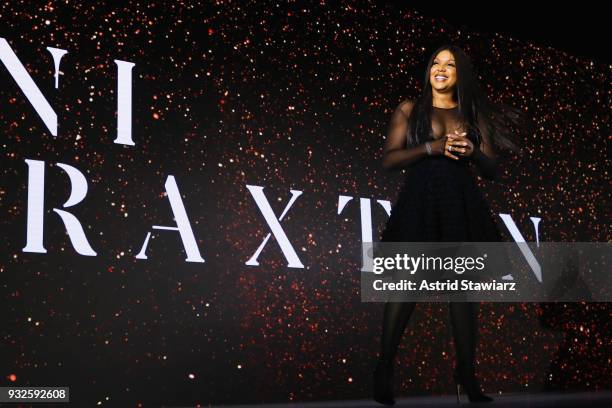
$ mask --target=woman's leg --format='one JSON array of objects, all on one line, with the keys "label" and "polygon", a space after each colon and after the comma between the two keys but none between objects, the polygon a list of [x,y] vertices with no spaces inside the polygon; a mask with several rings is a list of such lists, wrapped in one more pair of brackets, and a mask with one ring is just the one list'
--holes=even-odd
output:
[{"label": "woman's leg", "polygon": [[456,354],[457,367],[457,371],[463,371],[469,373],[474,373],[477,338],[477,322],[478,304],[470,302],[450,302],[450,313],[452,329]]},{"label": "woman's leg", "polygon": [[416,304],[415,302],[387,302],[384,307],[383,322],[381,341],[381,348],[380,361],[389,364],[393,364],[403,333]]},{"label": "woman's leg", "polygon": [[[477,324],[478,304],[469,302],[450,302],[450,309],[451,321],[457,360],[457,364],[455,374],[455,381],[463,386],[471,402],[486,402],[493,400],[481,392],[479,383],[475,375],[475,362],[477,343],[478,329]],[[459,387],[457,390],[457,398],[459,398]]]},{"label": "woman's leg", "polygon": [[381,353],[378,363],[374,372],[373,395],[374,400],[387,405],[392,405],[396,402],[393,397],[393,365],[399,344],[405,328],[415,306],[415,302],[387,302],[384,307],[383,322],[381,341]]}]

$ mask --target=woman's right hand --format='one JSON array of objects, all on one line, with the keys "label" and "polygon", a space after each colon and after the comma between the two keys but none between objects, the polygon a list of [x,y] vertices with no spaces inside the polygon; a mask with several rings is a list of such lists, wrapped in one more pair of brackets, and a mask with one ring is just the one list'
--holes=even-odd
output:
[{"label": "woman's right hand", "polygon": [[[459,157],[453,154],[452,155],[452,151],[459,152],[464,151],[465,147],[465,142],[456,139],[455,135],[451,134],[447,134],[447,135],[436,140],[431,142],[432,152],[437,155],[442,155],[446,156],[455,160],[459,160]],[[466,134],[463,132],[462,136]],[[450,146],[451,151],[448,150]]]}]

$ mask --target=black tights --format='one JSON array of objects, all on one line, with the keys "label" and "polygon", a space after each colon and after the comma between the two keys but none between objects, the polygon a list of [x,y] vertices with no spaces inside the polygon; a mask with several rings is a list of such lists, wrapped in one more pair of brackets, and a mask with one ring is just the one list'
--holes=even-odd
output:
[{"label": "black tights", "polygon": [[[467,302],[449,302],[452,329],[457,359],[457,367],[473,373],[477,338],[477,322],[478,304]],[[383,326],[381,342],[381,359],[384,363],[393,364],[404,330],[415,307],[416,302],[387,302],[384,307]]]}]

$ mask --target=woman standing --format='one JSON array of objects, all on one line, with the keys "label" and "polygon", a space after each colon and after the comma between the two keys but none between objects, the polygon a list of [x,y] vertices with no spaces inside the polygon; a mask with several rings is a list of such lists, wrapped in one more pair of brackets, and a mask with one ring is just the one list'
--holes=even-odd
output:
[{"label": "woman standing", "polygon": [[[517,110],[490,102],[480,87],[469,59],[461,49],[455,46],[443,46],[433,53],[428,64],[423,92],[419,100],[402,102],[396,109],[391,119],[382,161],[383,167],[388,170],[408,167],[409,171],[381,238],[381,242],[496,242],[502,240],[489,208],[469,168],[469,163],[473,162],[485,178],[495,179],[499,163],[493,146],[514,151],[518,148],[511,138],[509,127],[520,124],[521,116]],[[481,392],[475,373],[475,362],[477,327],[477,304],[466,302],[451,302],[449,306],[457,361],[454,375],[457,386],[457,399],[462,384],[471,402],[493,401]],[[392,385],[393,362],[405,327],[415,306],[415,302],[386,302],[384,310],[380,357],[374,373],[374,400],[387,405],[394,404]]]}]

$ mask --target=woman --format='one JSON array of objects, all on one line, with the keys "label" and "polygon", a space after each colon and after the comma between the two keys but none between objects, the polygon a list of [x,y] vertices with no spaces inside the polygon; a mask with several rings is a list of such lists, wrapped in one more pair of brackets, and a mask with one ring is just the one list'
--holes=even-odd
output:
[{"label": "woman", "polygon": [[[381,238],[381,242],[490,242],[501,241],[501,235],[469,168],[472,161],[485,178],[495,179],[498,169],[498,159],[493,146],[516,152],[517,146],[512,140],[510,130],[512,126],[521,124],[522,116],[516,109],[490,102],[480,87],[469,59],[459,47],[443,46],[432,55],[428,64],[422,96],[416,101],[404,101],[396,109],[392,117],[384,149],[382,164],[385,169],[410,168]],[[476,328],[477,303],[451,302],[449,305],[457,359],[455,373],[458,402],[461,384],[472,402],[493,401],[481,392],[475,374]],[[387,405],[394,404],[392,388],[393,361],[405,327],[415,306],[415,302],[386,302],[384,310],[380,357],[374,375],[374,400]]]}]

